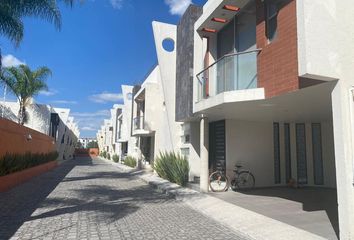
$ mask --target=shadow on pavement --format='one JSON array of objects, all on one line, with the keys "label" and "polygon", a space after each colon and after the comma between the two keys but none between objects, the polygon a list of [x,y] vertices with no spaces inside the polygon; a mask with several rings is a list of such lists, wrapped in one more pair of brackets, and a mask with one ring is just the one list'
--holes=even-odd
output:
[{"label": "shadow on pavement", "polygon": [[299,189],[283,188],[257,189],[250,191],[243,192],[244,194],[261,196],[276,197],[286,199],[292,201],[298,202],[302,204],[302,209],[307,212],[318,211],[324,210],[326,213],[337,236],[339,239],[339,235],[338,214],[337,193],[336,189],[322,188],[308,187]]},{"label": "shadow on pavement", "polygon": [[[307,187],[296,189],[284,187],[273,187],[271,188],[258,188],[250,190],[238,192],[216,193],[209,193],[211,195],[233,204],[244,208],[289,224],[320,235],[325,235],[331,231],[323,230],[324,226],[332,226],[333,234],[339,238],[339,232],[337,204],[337,194],[335,189],[310,187]],[[325,211],[328,219],[319,214],[315,215],[306,215],[306,212],[316,212]],[[321,225],[321,227],[316,226],[321,223],[328,223],[328,225]],[[290,200],[286,203],[280,199]],[[315,225],[311,226],[311,218],[314,224]],[[297,203],[301,203],[300,207],[297,207]],[[301,210],[304,211],[302,215]]]},{"label": "shadow on pavement", "polygon": [[30,217],[29,220],[33,220],[58,216],[65,214],[69,214],[77,212],[91,212],[99,215],[103,215],[105,220],[109,220],[110,223],[118,220],[140,209],[139,203],[145,203],[160,204],[164,202],[168,202],[170,198],[156,192],[151,191],[151,187],[147,186],[143,186],[131,189],[114,189],[100,185],[89,185],[82,189],[73,190],[76,192],[73,198],[48,198],[43,202],[42,206],[50,210],[34,216]]},{"label": "shadow on pavement", "polygon": [[75,160],[69,160],[64,162],[55,169],[34,178],[29,181],[14,188],[6,192],[0,194],[0,239],[9,239],[21,227],[24,222],[26,222],[41,203],[57,186],[74,167],[80,165],[92,165],[92,159],[82,159],[78,158]]}]

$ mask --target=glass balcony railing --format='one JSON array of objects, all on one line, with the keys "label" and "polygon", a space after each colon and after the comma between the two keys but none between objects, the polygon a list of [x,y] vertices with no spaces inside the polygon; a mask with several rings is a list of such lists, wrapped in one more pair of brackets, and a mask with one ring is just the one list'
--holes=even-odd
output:
[{"label": "glass balcony railing", "polygon": [[134,130],[143,130],[144,128],[144,116],[137,116],[139,117],[135,117],[134,120]]},{"label": "glass balcony railing", "polygon": [[226,55],[198,74],[197,73],[198,85],[198,102],[209,97],[211,97],[223,92],[248,89],[257,88],[257,56],[260,50],[259,49],[250,51],[235,53]]}]

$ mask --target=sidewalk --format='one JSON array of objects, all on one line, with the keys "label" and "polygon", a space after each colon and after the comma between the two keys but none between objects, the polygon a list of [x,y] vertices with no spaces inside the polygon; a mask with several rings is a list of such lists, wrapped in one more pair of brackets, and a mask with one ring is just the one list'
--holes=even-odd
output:
[{"label": "sidewalk", "polygon": [[143,170],[137,170],[124,165],[100,158],[104,161],[108,162],[120,169],[122,171],[131,173],[132,175],[141,179],[151,185],[159,191],[173,196],[178,200],[182,201],[189,206],[203,214],[234,230],[236,232],[251,239],[291,240],[306,239],[326,239],[311,233],[292,226],[240,207],[209,195],[201,193],[197,191],[179,186],[161,178],[152,173],[147,173]]}]

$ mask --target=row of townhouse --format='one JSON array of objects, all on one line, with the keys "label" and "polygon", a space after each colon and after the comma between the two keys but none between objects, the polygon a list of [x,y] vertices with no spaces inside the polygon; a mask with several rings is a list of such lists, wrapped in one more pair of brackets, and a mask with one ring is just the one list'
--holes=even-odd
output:
[{"label": "row of townhouse", "polygon": [[95,138],[79,138],[78,141],[79,144],[78,145],[79,148],[88,148],[90,145],[93,146],[91,145],[95,146],[97,142],[97,139]]},{"label": "row of townhouse", "polygon": [[[49,105],[42,104],[38,104],[33,101],[26,107],[27,119],[25,126],[49,136],[54,137],[56,148],[59,154],[59,159],[69,159],[73,158],[75,149],[80,133],[78,126],[74,119],[70,114],[70,109],[64,108],[55,108]],[[4,101],[0,103],[0,116],[18,123],[19,102]]]},{"label": "row of townhouse", "polygon": [[[208,176],[218,166],[222,166],[230,176],[237,162],[253,172],[256,178],[256,187],[286,186],[289,181],[295,180],[299,186],[336,189],[337,195],[339,231],[341,239],[354,239],[354,50],[352,43],[354,36],[354,5],[348,0],[339,1],[325,0],[210,0],[202,7],[190,5],[177,26],[158,22],[152,23],[158,62],[141,85],[132,87],[123,86],[124,104],[113,107],[111,120],[106,120],[98,134],[101,148],[124,155],[133,155],[150,164],[160,151],[175,151],[187,156],[190,163],[190,180],[200,180],[200,191],[208,192]],[[175,44],[173,49],[164,48],[166,40]]]}]

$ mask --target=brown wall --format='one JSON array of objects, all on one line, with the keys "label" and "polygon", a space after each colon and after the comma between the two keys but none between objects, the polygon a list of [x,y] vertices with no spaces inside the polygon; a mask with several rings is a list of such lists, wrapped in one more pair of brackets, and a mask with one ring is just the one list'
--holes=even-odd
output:
[{"label": "brown wall", "polygon": [[55,168],[58,164],[57,161],[52,161],[47,163],[46,163],[26,169],[24,170],[0,177],[0,192],[4,192],[16,186],[29,180],[34,177],[42,174],[50,170]]},{"label": "brown wall", "polygon": [[79,148],[75,149],[75,155],[78,156],[92,156],[92,157],[100,155],[99,154],[99,150],[98,148],[94,148],[84,149]]},{"label": "brown wall", "polygon": [[[0,158],[7,153],[17,153],[19,154],[27,152],[38,153],[46,153],[50,152],[55,151],[54,139],[48,136],[36,131],[23,126],[18,125],[18,124],[8,120],[0,118]],[[28,133],[32,136],[32,140],[28,141],[27,140]]]},{"label": "brown wall", "polygon": [[90,156],[98,156],[99,154],[99,149],[97,148],[90,148],[89,150]]},{"label": "brown wall", "polygon": [[258,57],[258,87],[263,87],[267,98],[293,91],[299,89],[298,70],[297,38],[296,0],[288,0],[289,3],[280,9],[278,16],[278,34],[276,39],[269,44],[266,36],[264,16],[264,4],[259,0],[257,0],[257,47],[262,49],[262,50]]}]

